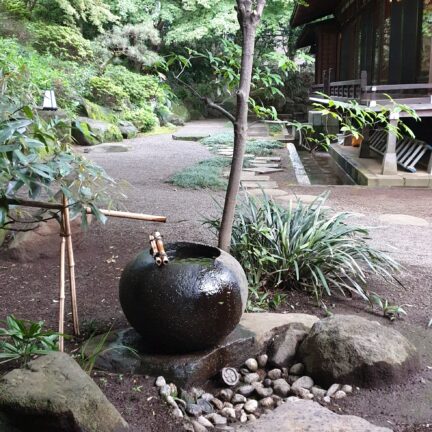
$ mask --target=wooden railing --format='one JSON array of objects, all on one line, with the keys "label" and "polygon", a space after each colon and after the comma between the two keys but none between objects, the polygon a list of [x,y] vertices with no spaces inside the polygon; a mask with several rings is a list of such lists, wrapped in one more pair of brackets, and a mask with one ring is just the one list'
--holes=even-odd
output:
[{"label": "wooden railing", "polygon": [[431,103],[432,87],[432,83],[407,84],[375,85],[368,85],[367,71],[362,71],[360,79],[344,81],[332,81],[333,70],[329,69],[323,73],[323,83],[311,86],[311,94],[315,94],[319,92],[323,93],[335,100],[344,101],[355,100],[363,104],[376,104],[378,100],[383,103],[388,99],[387,94],[396,100],[408,101],[411,103]]}]

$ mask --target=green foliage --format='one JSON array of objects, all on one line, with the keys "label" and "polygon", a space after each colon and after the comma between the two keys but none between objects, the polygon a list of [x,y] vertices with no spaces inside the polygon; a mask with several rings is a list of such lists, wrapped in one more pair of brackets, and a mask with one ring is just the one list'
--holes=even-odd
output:
[{"label": "green foliage", "polygon": [[89,81],[89,99],[90,99],[100,105],[107,106],[113,108],[120,109],[125,106],[128,102],[128,96],[126,92],[120,87],[111,79],[107,77],[92,77]]},{"label": "green foliage", "polygon": [[59,333],[43,330],[44,321],[36,322],[16,319],[12,314],[6,318],[6,328],[0,328],[0,364],[11,361],[19,361],[22,366],[26,365],[34,356],[45,355],[58,350],[58,343]]},{"label": "green foliage", "polygon": [[2,0],[0,7],[0,12],[5,12],[14,17],[22,19],[30,17],[30,13],[26,6],[25,2],[21,0]]},{"label": "green foliage", "polygon": [[126,111],[122,114],[124,119],[130,121],[138,128],[140,132],[147,132],[151,130],[158,125],[158,120],[156,116],[150,107],[143,107],[136,110]]},{"label": "green foliage", "polygon": [[183,188],[200,189],[202,188],[214,190],[222,190],[227,188],[227,181],[222,175],[225,168],[229,167],[231,162],[228,158],[220,157],[216,157],[214,158],[202,161],[197,164],[183,170],[171,177],[170,183]]},{"label": "green foliage", "polygon": [[372,292],[367,292],[366,294],[370,303],[372,308],[376,306],[383,312],[383,316],[393,321],[403,315],[407,315],[406,311],[403,308],[410,305],[394,305],[389,303],[388,299],[383,298],[376,293]]},{"label": "green foliage", "polygon": [[123,66],[118,65],[108,67],[104,75],[106,77],[110,79],[126,93],[131,103],[140,107],[147,105],[150,100],[160,101],[164,98],[164,94],[158,78],[153,75],[144,75],[132,72]]},{"label": "green foliage", "polygon": [[127,24],[123,26],[116,26],[109,32],[102,35],[99,40],[101,44],[107,48],[111,54],[107,61],[111,61],[115,56],[126,60],[133,66],[139,70],[143,68],[152,66],[161,59],[154,50],[160,42],[159,34],[151,22],[147,20],[138,24]]},{"label": "green foliage", "polygon": [[[254,139],[249,139],[246,144],[246,153],[250,153],[259,156],[268,156],[272,154],[274,149],[282,148],[284,146],[280,142],[272,140]],[[232,132],[227,132],[225,133],[216,134],[201,140],[201,143],[207,146],[212,150],[217,150],[221,146],[233,146],[234,137]]]},{"label": "green foliage", "polygon": [[84,38],[79,31],[73,28],[64,26],[54,25],[39,24],[37,25],[33,25],[32,28],[35,39],[33,43],[34,47],[41,53],[49,53],[61,59],[82,62],[91,62],[93,58],[93,53],[90,41]]},{"label": "green foliage", "polygon": [[[114,190],[115,182],[107,176],[104,170],[78,154],[74,153],[67,143],[67,136],[61,141],[58,137],[58,130],[68,127],[62,121],[55,119],[48,123],[40,119],[29,105],[22,106],[21,101],[8,93],[7,83],[10,78],[3,75],[0,70],[0,100],[2,104],[0,120],[0,229],[13,222],[20,223],[20,219],[12,216],[16,212],[15,204],[19,204],[19,198],[23,198],[27,195],[30,199],[36,199],[41,196],[46,200],[58,202],[63,194],[68,198],[72,217],[78,214],[82,214],[83,224],[87,222],[86,208],[91,209],[97,220],[104,222],[107,218],[99,212],[98,204],[102,202],[106,205],[111,199],[111,194]],[[31,215],[33,221],[43,220],[44,212],[38,212]],[[51,218],[58,217],[57,213],[50,213]],[[19,74],[15,79],[19,79]]]},{"label": "green foliage", "polygon": [[94,67],[87,65],[80,65],[74,62],[60,60],[50,55],[43,55],[30,48],[24,47],[15,40],[0,37],[0,68],[8,79],[7,84],[10,94],[13,94],[24,103],[40,104],[42,99],[43,91],[47,89],[54,89],[59,107],[70,112],[75,112],[82,94],[88,92],[88,81],[95,71]]},{"label": "green foliage", "polygon": [[[326,199],[325,194],[309,205],[304,205],[299,201],[285,209],[264,195],[260,198],[247,197],[235,216],[231,248],[231,253],[239,260],[246,272],[251,286],[262,286],[283,289],[301,288],[313,294],[318,303],[324,295],[330,295],[336,290],[344,295],[348,292],[356,294],[368,301],[367,291],[365,287],[367,271],[390,280],[399,267],[395,261],[384,253],[371,247],[366,241],[368,234],[367,230],[346,223],[349,213],[338,213],[332,216],[322,208]],[[217,230],[220,228],[220,219],[206,221],[208,225]]]}]

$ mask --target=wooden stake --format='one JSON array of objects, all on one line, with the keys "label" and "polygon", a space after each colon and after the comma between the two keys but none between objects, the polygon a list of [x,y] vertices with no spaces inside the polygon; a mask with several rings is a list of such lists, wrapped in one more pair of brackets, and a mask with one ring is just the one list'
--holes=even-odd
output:
[{"label": "wooden stake", "polygon": [[75,268],[73,245],[70,222],[70,217],[67,198],[63,194],[64,216],[64,234],[66,238],[66,242],[68,259],[68,263],[69,277],[71,300],[72,312],[74,335],[77,336],[80,334],[77,301],[76,291]]},{"label": "wooden stake", "polygon": [[59,331],[60,335],[59,340],[59,351],[62,352],[64,351],[64,321],[65,299],[65,248],[66,240],[64,236],[64,213],[62,210],[61,224],[60,237],[61,235],[60,252],[60,270],[59,281],[60,285],[59,302]]}]

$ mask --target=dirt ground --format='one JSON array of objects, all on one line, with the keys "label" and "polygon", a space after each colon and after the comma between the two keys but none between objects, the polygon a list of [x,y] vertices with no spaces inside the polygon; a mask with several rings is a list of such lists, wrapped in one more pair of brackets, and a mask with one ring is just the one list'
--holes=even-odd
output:
[{"label": "dirt ground", "polygon": [[[327,305],[333,313],[359,314],[399,330],[416,345],[422,358],[422,370],[405,384],[374,390],[361,389],[332,408],[339,412],[362,416],[373,423],[393,428],[398,432],[408,432],[432,430],[432,404],[432,329],[427,329],[427,323],[432,316],[432,191],[416,189],[372,189],[344,186],[325,187],[313,186],[307,188],[292,185],[291,180],[282,186],[298,194],[318,194],[330,188],[329,206],[336,211],[345,210],[355,212],[354,222],[371,228],[371,240],[375,245],[387,250],[406,267],[399,278],[405,287],[390,287],[387,282],[370,279],[372,290],[385,294],[395,303],[407,305],[408,316],[393,323],[372,312],[365,304],[358,301],[335,297],[327,300]],[[110,175],[127,181],[127,210],[168,216],[168,223],[163,225],[111,219],[106,226],[93,224],[76,249],[77,285],[80,317],[84,338],[95,331],[101,333],[109,329],[127,326],[118,301],[118,281],[123,267],[143,248],[147,247],[148,234],[158,228],[165,237],[166,242],[183,240],[200,241],[215,244],[215,239],[201,223],[204,216],[219,214],[213,198],[221,199],[223,194],[198,190],[179,190],[166,182],[169,176],[181,169],[209,156],[209,151],[198,143],[174,141],[168,135],[131,139],[132,150],[122,153],[89,153],[89,157],[104,166]],[[58,258],[50,256],[33,260],[13,261],[6,259],[0,249],[0,319],[11,313],[18,317],[35,320],[44,319],[48,328],[57,328]],[[111,401],[131,424],[136,432],[179,431],[181,426],[168,415],[166,407],[157,399],[152,378],[122,376],[97,373],[95,380]],[[289,292],[287,305],[279,312],[306,312],[323,316],[323,313],[305,293]],[[379,217],[385,213],[408,214],[426,219],[430,226],[408,226],[384,224]],[[224,123],[208,121],[189,124],[182,132],[212,132],[224,130]],[[70,307],[67,301],[67,329],[71,332]],[[70,350],[77,348],[77,341],[72,340],[67,343]],[[51,249],[58,248],[58,242],[52,242]]]}]

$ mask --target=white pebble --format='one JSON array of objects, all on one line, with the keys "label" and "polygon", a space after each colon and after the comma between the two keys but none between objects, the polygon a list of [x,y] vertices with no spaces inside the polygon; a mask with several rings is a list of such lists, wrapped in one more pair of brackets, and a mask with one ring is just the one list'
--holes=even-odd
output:
[{"label": "white pebble", "polygon": [[343,385],[341,389],[343,391],[347,394],[352,393],[353,389],[352,386],[348,385]]},{"label": "white pebble", "polygon": [[258,369],[258,362],[254,358],[250,358],[246,360],[245,364],[248,369],[252,372],[256,372]]},{"label": "white pebble", "polygon": [[337,399],[341,399],[346,397],[347,396],[345,392],[341,390],[337,391],[334,395],[334,398]]},{"label": "white pebble", "polygon": [[157,387],[161,387],[165,385],[166,385],[166,381],[164,377],[163,376],[159,376],[159,378],[158,376],[155,382],[155,384]]}]

